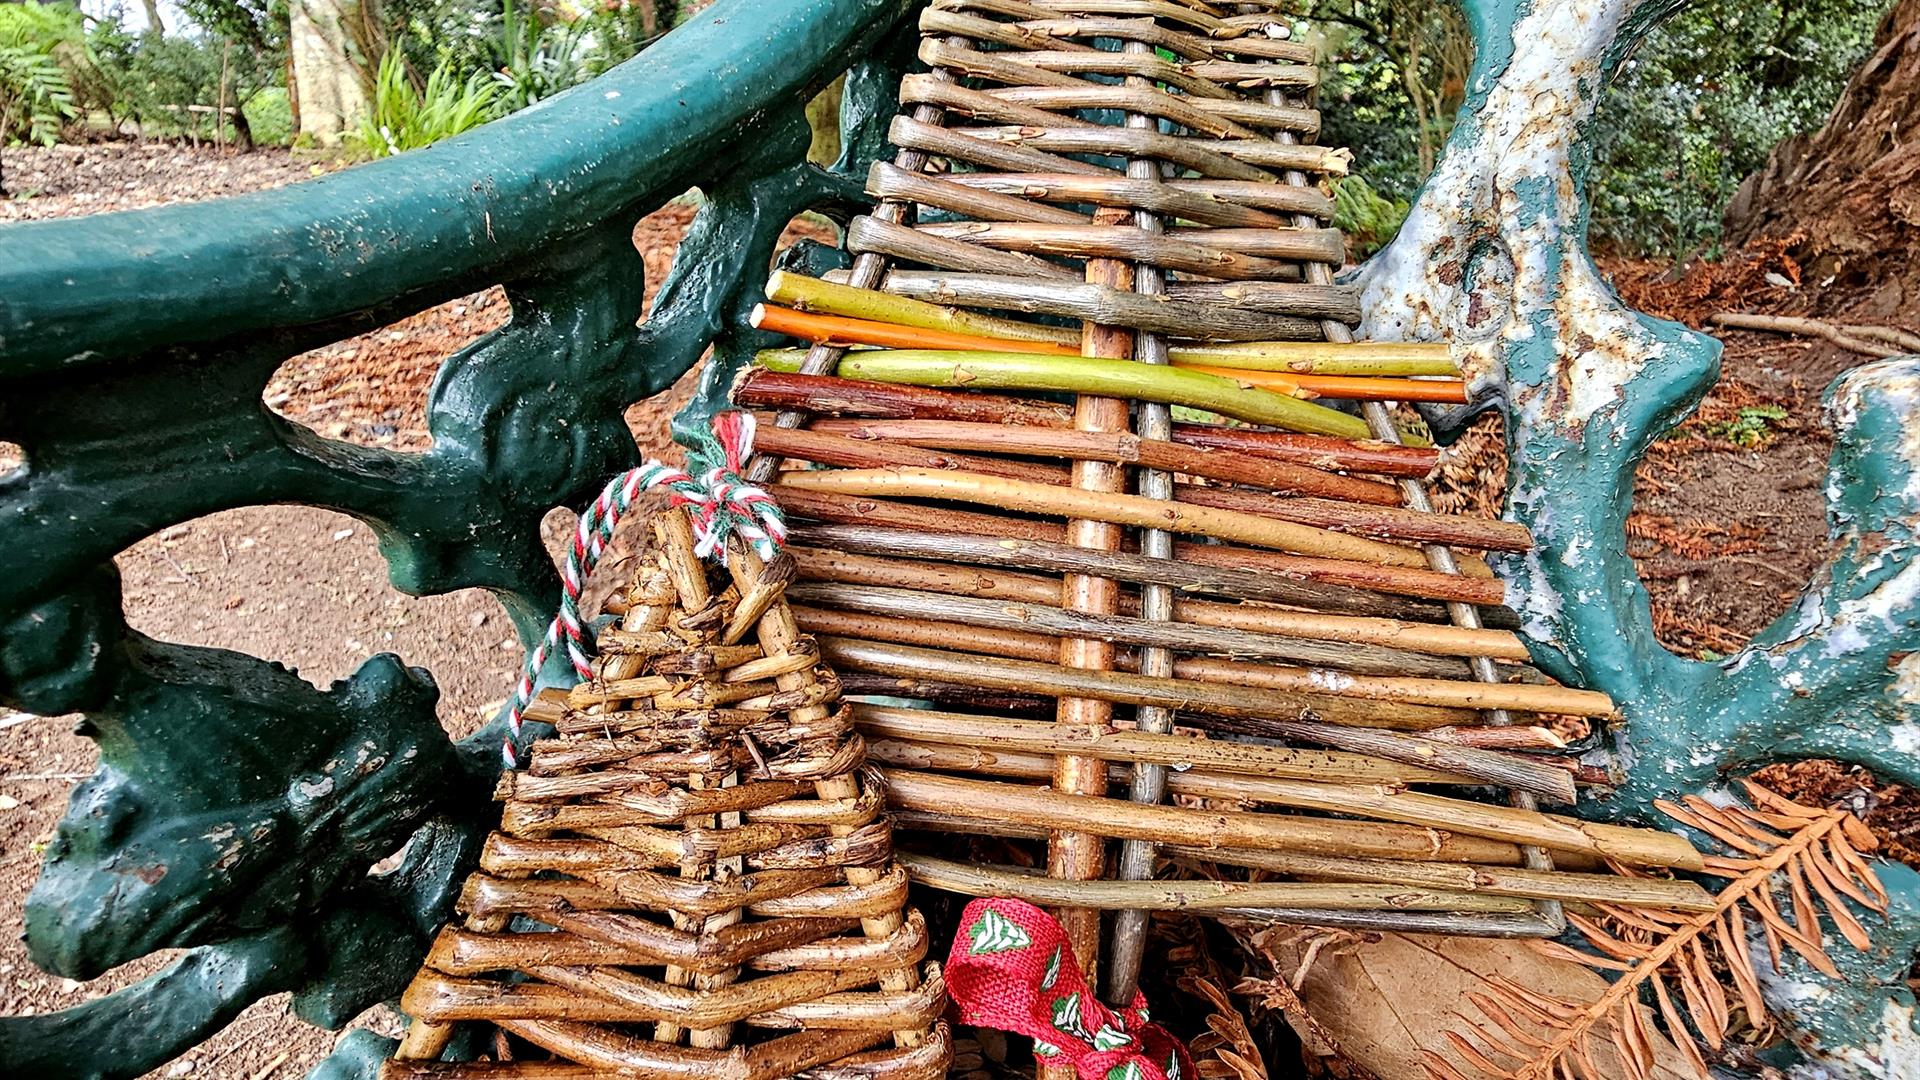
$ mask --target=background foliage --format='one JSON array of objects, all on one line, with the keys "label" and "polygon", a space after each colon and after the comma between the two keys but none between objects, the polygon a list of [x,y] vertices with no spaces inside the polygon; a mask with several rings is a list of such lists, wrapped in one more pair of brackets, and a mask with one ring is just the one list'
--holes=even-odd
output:
[{"label": "background foliage", "polygon": [[[1891,0],[1693,0],[1626,60],[1607,98],[1595,150],[1593,230],[1597,243],[1626,253],[1676,256],[1717,252],[1721,211],[1736,186],[1782,138],[1817,128],[1870,42],[1873,26]],[[287,91],[287,0],[178,0],[185,21],[167,34],[128,32],[116,14],[87,22],[68,2],[0,2],[0,142],[41,141],[133,126],[144,136],[236,137],[241,145],[291,139],[295,116]],[[361,0],[348,22],[355,57],[375,108],[353,142],[369,156],[405,151],[545,99],[623,62],[682,18],[685,0]],[[1454,0],[1293,0],[1304,31],[1326,55],[1323,141],[1355,148],[1359,172],[1338,190],[1339,219],[1364,255],[1389,239],[1445,142],[1464,94],[1472,43]],[[236,122],[216,125],[214,109],[238,107]]]},{"label": "background foliage", "polygon": [[[1743,177],[1761,166],[1769,150],[1784,138],[1818,128],[1871,41],[1874,26],[1891,0],[1694,0],[1646,39],[1623,65],[1602,106],[1603,121],[1594,150],[1593,234],[1597,243],[1629,253],[1674,256],[1712,252],[1719,238],[1721,210]],[[1411,198],[1434,161],[1463,98],[1471,50],[1466,27],[1449,0],[1298,0],[1295,6],[1328,59],[1322,93],[1326,130],[1322,141],[1354,147],[1358,174],[1390,204]]]}]

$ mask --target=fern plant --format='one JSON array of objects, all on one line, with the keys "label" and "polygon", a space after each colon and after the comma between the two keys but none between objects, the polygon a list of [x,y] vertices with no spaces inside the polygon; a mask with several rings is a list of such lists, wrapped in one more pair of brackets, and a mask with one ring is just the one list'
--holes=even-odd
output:
[{"label": "fern plant", "polygon": [[1867,932],[1847,904],[1884,912],[1889,898],[1863,854],[1878,843],[1851,812],[1805,807],[1749,782],[1744,784],[1750,805],[1718,805],[1696,797],[1657,805],[1671,818],[1715,839],[1733,854],[1706,859],[1706,873],[1727,879],[1712,911],[1694,915],[1602,905],[1600,918],[1568,917],[1595,951],[1578,950],[1555,942],[1533,943],[1543,954],[1618,974],[1606,993],[1591,1002],[1560,998],[1496,977],[1466,999],[1483,1019],[1462,1018],[1462,1029],[1445,1033],[1458,1061],[1428,1052],[1425,1065],[1435,1080],[1469,1080],[1474,1076],[1518,1080],[1648,1080],[1656,1074],[1656,1037],[1641,995],[1649,996],[1667,1036],[1697,1080],[1711,1075],[1694,1033],[1717,1053],[1726,1045],[1736,1016],[1764,1031],[1768,1016],[1748,943],[1749,928],[1758,929],[1775,970],[1788,950],[1835,979],[1841,976],[1826,949],[1822,915],[1856,951],[1871,947]]},{"label": "fern plant", "polygon": [[81,12],[68,4],[43,4],[33,0],[0,4],[0,143],[21,140],[52,146],[64,125],[79,113],[68,67],[85,62],[86,48]]},{"label": "fern plant", "polygon": [[478,126],[494,117],[500,89],[487,72],[476,72],[463,80],[458,77],[449,63],[443,62],[428,76],[424,88],[416,89],[407,72],[400,47],[389,49],[377,71],[371,109],[358,126],[354,141],[376,158],[423,147]]}]

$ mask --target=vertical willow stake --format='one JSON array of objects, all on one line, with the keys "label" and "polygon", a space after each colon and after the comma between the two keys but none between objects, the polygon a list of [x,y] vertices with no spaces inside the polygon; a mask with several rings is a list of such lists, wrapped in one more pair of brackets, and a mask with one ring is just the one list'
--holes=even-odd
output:
[{"label": "vertical willow stake", "polygon": [[[1150,914],[1142,909],[1125,909],[1116,914],[1113,931],[1111,970],[1105,1000],[1122,1004],[1131,1000],[1137,986]],[[1155,849],[1151,842],[1136,840],[1123,844],[1115,872],[1121,880],[1148,880],[1153,876]],[[1166,766],[1142,763],[1134,768],[1128,797],[1134,802],[1157,804],[1165,799]],[[1135,428],[1142,438],[1165,441],[1172,437],[1171,406],[1155,402],[1142,402]],[[1154,621],[1172,621],[1174,614],[1174,594],[1167,585],[1149,583],[1141,586],[1141,618]],[[1172,474],[1160,469],[1141,469],[1138,475],[1141,496],[1170,501],[1174,494]],[[1140,651],[1139,673],[1156,677],[1172,677],[1174,653],[1166,647],[1148,647]],[[1136,336],[1135,357],[1141,363],[1165,365],[1171,362],[1163,336],[1143,331]],[[1173,535],[1164,529],[1145,529],[1140,534],[1140,552],[1145,558],[1172,559]],[[1135,710],[1138,729],[1151,733],[1171,732],[1175,713],[1168,708],[1144,706]],[[1148,296],[1161,296],[1166,290],[1161,270],[1143,262],[1135,267],[1134,292]],[[1130,158],[1127,168],[1129,178],[1157,184],[1162,178],[1162,168],[1156,159]],[[1145,209],[1133,213],[1135,227],[1156,236],[1164,230],[1160,216]],[[1157,128],[1151,117],[1129,112],[1125,125],[1137,129]],[[1124,50],[1129,55],[1154,56],[1152,47],[1143,41],[1128,40]],[[1132,74],[1125,79],[1128,87],[1149,88],[1151,80]]]}]

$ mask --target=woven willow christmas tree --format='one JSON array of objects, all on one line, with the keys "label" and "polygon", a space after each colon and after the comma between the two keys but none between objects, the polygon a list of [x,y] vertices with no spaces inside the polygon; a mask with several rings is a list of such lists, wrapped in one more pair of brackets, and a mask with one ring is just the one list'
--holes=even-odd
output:
[{"label": "woven willow christmas tree", "polygon": [[[907,874],[893,862],[889,824],[864,762],[864,745],[812,640],[799,633],[783,597],[793,566],[784,555],[767,564],[735,538],[725,571],[698,558],[689,517],[677,507],[656,514],[618,626],[600,633],[592,678],[567,693],[554,736],[534,744],[524,771],[504,773],[498,789],[504,812],[458,902],[464,923],[443,930],[401,1004],[416,1020],[385,1078],[634,1076],[710,1080],[773,1080],[803,1072],[815,1080],[908,1080],[943,1075],[951,1050],[939,1017],[946,1000],[922,916],[907,906]],[[498,1028],[491,1059],[469,1064],[438,1063],[456,1021],[484,1021]]]},{"label": "woven willow christmas tree", "polygon": [[[916,878],[941,887],[1057,905],[1083,967],[1100,971],[1101,912],[1116,909],[1105,995],[1123,1002],[1136,977],[1147,907],[1209,908],[1296,921],[1462,933],[1554,934],[1561,899],[1697,907],[1706,899],[1693,885],[1606,874],[1605,861],[1698,868],[1699,855],[1673,835],[1589,825],[1538,811],[1537,801],[1572,802],[1576,783],[1602,780],[1564,756],[1551,717],[1607,717],[1606,695],[1557,686],[1533,669],[1481,551],[1526,551],[1524,527],[1434,511],[1423,484],[1438,454],[1401,438],[1390,402],[1467,400],[1444,344],[1356,343],[1362,297],[1333,279],[1346,254],[1331,189],[1351,155],[1318,145],[1313,53],[1266,4],[1165,0],[933,0],[920,19],[928,73],[906,76],[889,136],[901,152],[868,178],[877,206],[846,229],[851,268],[819,279],[776,273],[755,323],[811,345],[767,351],[734,388],[738,405],[780,411],[759,437],[762,451],[816,467],[757,472],[793,519],[796,613],[855,692],[925,699],[935,710],[855,706],[902,826],[955,833],[1045,840],[1048,877],[907,854]],[[1155,882],[1156,852],[1220,867],[1219,880]],[[1472,787],[1504,789],[1504,802],[1462,796]]]}]

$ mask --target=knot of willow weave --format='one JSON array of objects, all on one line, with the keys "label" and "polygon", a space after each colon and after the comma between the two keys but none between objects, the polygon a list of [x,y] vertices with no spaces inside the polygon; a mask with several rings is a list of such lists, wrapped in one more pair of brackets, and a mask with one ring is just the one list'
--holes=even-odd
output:
[{"label": "knot of willow weave", "polygon": [[687,455],[696,476],[654,459],[614,477],[580,516],[562,568],[562,595],[558,611],[524,666],[508,714],[508,728],[502,743],[502,762],[507,769],[517,769],[525,712],[534,697],[537,680],[548,658],[564,641],[568,658],[578,678],[587,679],[592,675],[578,603],[587,577],[601,557],[621,517],[642,494],[665,487],[674,506],[689,508],[699,556],[726,560],[728,538],[738,534],[764,559],[770,559],[787,538],[786,528],[778,506],[765,491],[747,481],[742,474],[751,456],[756,421],[749,413],[730,411],[716,415],[708,431],[699,432]]}]

